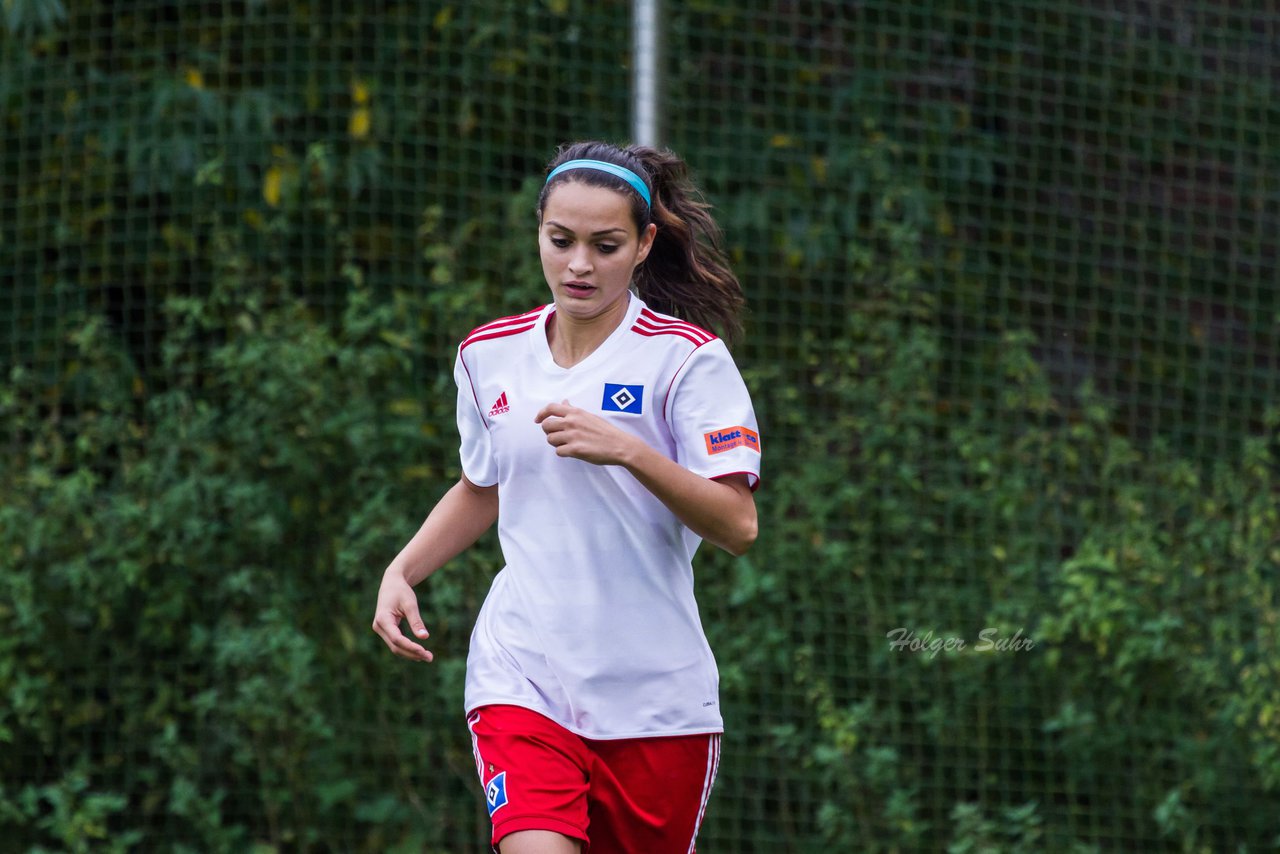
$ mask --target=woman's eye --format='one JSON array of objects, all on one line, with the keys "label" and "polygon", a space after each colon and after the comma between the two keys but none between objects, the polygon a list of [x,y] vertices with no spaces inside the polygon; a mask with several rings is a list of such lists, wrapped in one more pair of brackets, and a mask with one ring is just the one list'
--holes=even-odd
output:
[{"label": "woman's eye", "polygon": [[570,242],[567,238],[561,237],[551,237],[550,242],[557,248],[567,248]]},{"label": "woman's eye", "polygon": [[618,247],[616,244],[598,244],[598,250],[603,254],[610,254],[616,251]]}]

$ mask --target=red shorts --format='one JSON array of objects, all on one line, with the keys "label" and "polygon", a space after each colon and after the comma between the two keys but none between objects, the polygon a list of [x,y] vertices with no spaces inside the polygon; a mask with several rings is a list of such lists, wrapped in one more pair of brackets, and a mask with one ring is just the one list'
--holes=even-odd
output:
[{"label": "red shorts", "polygon": [[584,841],[591,854],[691,854],[719,765],[719,734],[604,740],[584,739],[536,712],[510,705],[489,705],[473,711],[468,718],[477,766],[493,825],[492,842],[495,847],[503,836],[521,830],[548,830]]}]

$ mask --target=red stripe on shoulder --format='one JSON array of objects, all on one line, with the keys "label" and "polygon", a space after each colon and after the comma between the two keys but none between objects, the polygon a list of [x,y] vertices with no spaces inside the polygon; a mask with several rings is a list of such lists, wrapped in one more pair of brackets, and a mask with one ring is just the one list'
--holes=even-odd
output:
[{"label": "red stripe on shoulder", "polygon": [[656,314],[647,309],[641,311],[631,330],[644,335],[678,334],[700,345],[708,343],[716,338],[714,334],[694,324],[674,318]]},{"label": "red stripe on shoulder", "polygon": [[669,315],[661,314],[648,308],[643,308],[638,317],[655,324],[670,325],[679,325],[687,327],[700,333],[709,338],[716,337],[713,333],[691,322]]},{"label": "red stripe on shoulder", "polygon": [[468,334],[460,346],[464,348],[475,341],[487,340],[526,331],[536,324],[538,316],[546,307],[545,305],[521,314],[500,318],[477,327]]},{"label": "red stripe on shoulder", "polygon": [[716,335],[692,323],[665,316],[642,312],[635,324],[654,331],[678,328],[705,341],[715,340]]},{"label": "red stripe on shoulder", "polygon": [[500,327],[527,322],[533,319],[547,307],[544,305],[521,314],[503,317],[488,322],[477,327],[470,332],[468,336],[483,332]]},{"label": "red stripe on shoulder", "polygon": [[679,329],[655,330],[649,330],[641,328],[637,325],[630,330],[644,336],[653,337],[664,335],[669,335],[684,338],[692,343],[698,348],[707,342],[694,337],[689,333]]},{"label": "red stripe on shoulder", "polygon": [[480,341],[502,338],[528,331],[537,326],[536,322],[528,322],[522,325],[506,327],[483,332],[473,333],[461,343],[460,350]]}]

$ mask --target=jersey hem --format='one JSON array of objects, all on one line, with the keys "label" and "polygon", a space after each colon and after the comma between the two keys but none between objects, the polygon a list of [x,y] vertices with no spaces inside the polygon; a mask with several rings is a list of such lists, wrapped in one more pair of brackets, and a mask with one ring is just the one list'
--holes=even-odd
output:
[{"label": "jersey hem", "polygon": [[465,704],[464,716],[468,716],[485,706],[500,705],[516,706],[538,714],[577,736],[590,741],[613,741],[644,738],[660,738],[682,736],[724,734],[723,723],[718,727],[697,727],[689,729],[651,731],[617,734],[596,734],[585,731],[568,724],[549,715],[546,709],[531,704],[508,698],[495,697]]},{"label": "jersey hem", "polygon": [[761,478],[759,474],[750,470],[743,469],[727,472],[707,475],[703,475],[708,479],[714,480],[738,474],[744,474],[748,476],[748,486],[751,492],[756,492],[761,482]]},{"label": "jersey hem", "polygon": [[490,488],[499,485],[499,479],[494,479],[493,483],[483,483],[472,477],[463,468],[462,472],[463,476],[473,485],[480,488]]},{"label": "jersey hem", "polygon": [[589,842],[586,830],[570,822],[537,813],[526,813],[511,816],[494,822],[491,837],[491,844],[497,846],[503,838],[513,833],[528,830],[544,830],[559,833],[584,842]]}]

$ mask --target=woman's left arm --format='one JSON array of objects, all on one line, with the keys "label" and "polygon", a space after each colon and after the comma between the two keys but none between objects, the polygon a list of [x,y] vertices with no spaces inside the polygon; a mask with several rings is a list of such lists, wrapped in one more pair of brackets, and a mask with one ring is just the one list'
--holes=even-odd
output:
[{"label": "woman's left arm", "polygon": [[638,437],[619,429],[596,415],[564,402],[545,406],[535,418],[559,456],[576,458],[598,465],[619,465],[624,467],[692,531],[707,541],[735,555],[743,555],[756,539],[758,527],[756,507],[746,474],[734,474],[712,480],[692,472],[655,450]]}]

